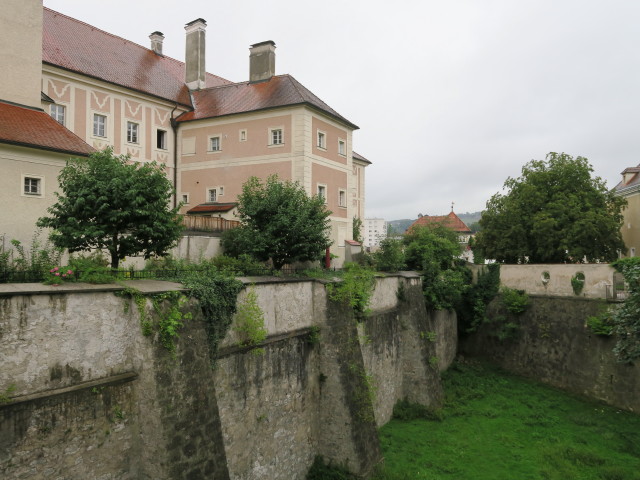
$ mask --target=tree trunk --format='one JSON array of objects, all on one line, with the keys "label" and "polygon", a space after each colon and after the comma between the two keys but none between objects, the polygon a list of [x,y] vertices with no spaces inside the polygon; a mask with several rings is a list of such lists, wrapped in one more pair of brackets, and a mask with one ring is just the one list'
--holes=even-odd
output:
[{"label": "tree trunk", "polygon": [[111,256],[111,268],[115,270],[116,269],[117,269],[119,265],[118,244],[118,235],[114,234],[112,241],[112,245],[110,249],[109,249]]}]

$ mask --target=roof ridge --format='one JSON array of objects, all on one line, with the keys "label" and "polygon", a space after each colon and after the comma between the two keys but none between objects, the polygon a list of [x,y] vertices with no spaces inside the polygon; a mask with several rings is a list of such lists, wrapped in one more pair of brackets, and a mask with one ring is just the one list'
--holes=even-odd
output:
[{"label": "roof ridge", "polygon": [[[297,92],[304,101],[304,97],[305,98],[303,94],[298,87],[298,85],[302,86],[303,85],[292,76],[293,75],[288,74],[284,74],[291,82]],[[315,97],[319,99],[317,100],[320,100],[318,96]],[[323,104],[324,102],[326,106],[326,104],[324,101]]]},{"label": "roof ridge", "polygon": [[[115,39],[121,40],[133,46],[143,49],[143,50],[156,53],[152,49],[120,36],[109,32],[86,22],[49,8],[45,6],[42,8],[56,15],[59,15],[77,23],[98,31]],[[156,54],[169,61],[171,61],[181,65],[185,65],[185,62],[164,54]],[[218,75],[207,72],[204,72],[208,75],[210,75],[222,80],[227,81],[227,79]]]}]

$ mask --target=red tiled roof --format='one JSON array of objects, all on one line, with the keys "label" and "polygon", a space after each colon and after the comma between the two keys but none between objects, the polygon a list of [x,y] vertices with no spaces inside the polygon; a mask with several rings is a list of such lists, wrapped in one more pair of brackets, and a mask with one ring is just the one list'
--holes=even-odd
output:
[{"label": "red tiled roof", "polygon": [[94,152],[93,148],[41,110],[37,110],[0,102],[0,143],[4,143],[25,146],[40,149],[56,151],[76,155],[86,156]]},{"label": "red tiled roof", "polygon": [[244,82],[214,87],[192,92],[194,111],[185,113],[178,117],[178,121],[182,122],[281,107],[306,104],[320,110],[355,129],[359,128],[331,108],[290,75],[277,75],[266,81],[254,83]]},{"label": "red tiled roof", "polygon": [[426,226],[438,224],[441,224],[459,233],[472,233],[466,224],[452,211],[447,216],[430,216],[426,215],[419,218],[409,227],[408,232],[415,227],[422,226]]},{"label": "red tiled roof", "polygon": [[[45,7],[43,19],[43,62],[65,69],[185,105],[191,105],[188,89],[185,84],[185,70],[184,63],[172,58],[155,54],[152,50],[108,33],[82,22],[49,9]],[[206,79],[207,86],[211,87],[231,83],[227,80],[208,73]]]},{"label": "red tiled roof", "polygon": [[187,211],[187,214],[200,213],[225,212],[226,212],[234,208],[237,204],[236,203],[210,204],[207,203],[198,205]]},{"label": "red tiled roof", "polygon": [[628,167],[620,174],[624,175],[630,173],[634,174],[627,182],[621,181],[614,187],[614,191],[617,191],[640,185],[640,165],[636,167]]},{"label": "red tiled roof", "polygon": [[373,163],[361,155],[354,151],[352,153],[353,159],[358,160],[365,163],[370,164],[372,164]]}]

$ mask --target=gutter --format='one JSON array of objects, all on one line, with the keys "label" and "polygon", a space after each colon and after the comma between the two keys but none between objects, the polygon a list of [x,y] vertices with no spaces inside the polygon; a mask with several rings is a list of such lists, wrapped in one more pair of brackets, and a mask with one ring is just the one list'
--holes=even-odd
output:
[{"label": "gutter", "polygon": [[178,157],[177,150],[178,146],[177,141],[177,135],[178,123],[173,115],[178,106],[177,102],[175,106],[171,112],[170,121],[174,137],[174,146],[173,161],[174,173],[173,171],[174,194],[173,209],[177,208],[177,161]]}]

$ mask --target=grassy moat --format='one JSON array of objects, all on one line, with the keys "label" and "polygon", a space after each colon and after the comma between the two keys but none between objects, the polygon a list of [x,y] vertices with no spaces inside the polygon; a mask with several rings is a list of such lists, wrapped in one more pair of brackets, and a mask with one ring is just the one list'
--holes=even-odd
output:
[{"label": "grassy moat", "polygon": [[377,479],[523,480],[527,479],[580,480],[625,480],[640,479],[640,416],[579,398],[558,390],[509,374],[486,365],[472,362],[454,364],[443,376],[446,399],[442,410],[414,420],[393,420],[381,429],[380,433],[385,459],[385,471]]}]

